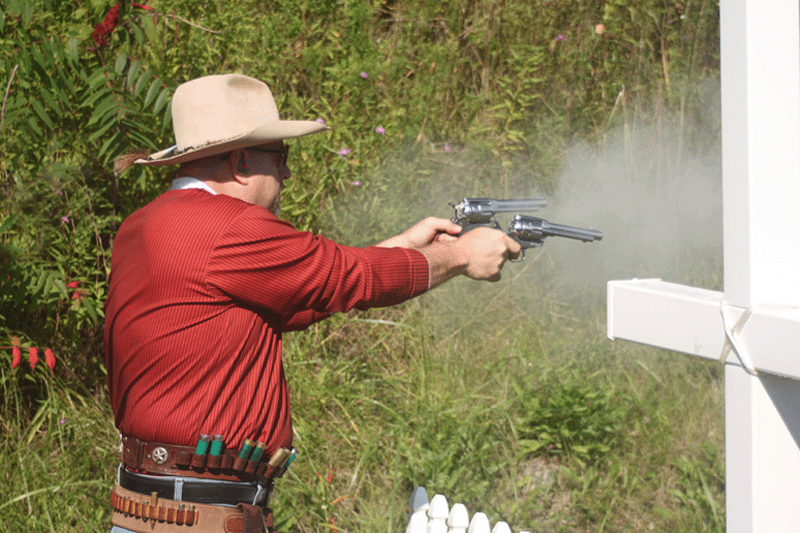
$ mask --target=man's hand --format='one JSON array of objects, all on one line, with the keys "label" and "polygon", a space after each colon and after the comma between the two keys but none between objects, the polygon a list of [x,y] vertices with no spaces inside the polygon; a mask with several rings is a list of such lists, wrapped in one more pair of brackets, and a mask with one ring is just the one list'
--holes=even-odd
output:
[{"label": "man's hand", "polygon": [[447,219],[428,217],[415,225],[401,234],[386,240],[376,245],[379,247],[401,247],[406,248],[419,249],[430,244],[435,241],[439,241],[454,240],[457,235],[461,232],[462,228],[456,224]]},{"label": "man's hand", "polygon": [[436,238],[435,242],[418,250],[427,257],[430,268],[430,277],[429,286],[432,288],[458,275],[465,275],[472,279],[496,282],[502,278],[500,272],[506,260],[519,257],[521,250],[520,245],[500,230],[488,228],[476,228],[455,239],[449,234]]},{"label": "man's hand", "polygon": [[476,228],[458,237],[462,230],[460,226],[447,219],[428,217],[408,230],[377,245],[381,247],[400,247],[416,249],[425,255],[428,260],[430,268],[430,289],[458,275],[464,275],[476,280],[497,281],[501,279],[500,272],[505,261],[518,258],[521,251],[520,245],[500,230],[488,228]]},{"label": "man's hand", "polygon": [[462,255],[465,266],[463,272],[457,272],[476,280],[499,281],[501,277],[500,272],[506,260],[519,258],[521,246],[502,231],[488,228],[477,228],[464,234],[454,241],[444,244],[453,248],[458,254]]}]

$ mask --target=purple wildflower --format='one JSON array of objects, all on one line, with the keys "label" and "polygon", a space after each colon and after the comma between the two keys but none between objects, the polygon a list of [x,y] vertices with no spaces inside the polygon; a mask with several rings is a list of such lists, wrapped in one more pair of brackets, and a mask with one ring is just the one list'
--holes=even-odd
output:
[{"label": "purple wildflower", "polygon": [[449,152],[451,149],[451,147],[448,142],[445,142],[443,147],[446,152]]},{"label": "purple wildflower", "polygon": [[560,42],[568,40],[567,39],[563,34],[559,34],[555,39],[556,42]]},{"label": "purple wildflower", "polygon": [[378,134],[383,135],[386,133],[385,129],[381,126],[379,126],[375,128],[375,132]]},{"label": "purple wildflower", "polygon": [[69,217],[63,216],[59,218],[63,223],[68,224],[70,223]]},{"label": "purple wildflower", "polygon": [[318,118],[314,121],[325,126],[326,122],[322,117]]},{"label": "purple wildflower", "polygon": [[362,186],[362,182],[358,181],[355,181],[351,182],[351,185],[358,187],[360,187]]},{"label": "purple wildflower", "polygon": [[351,150],[347,148],[344,148],[337,152],[337,154],[343,158],[344,158],[349,154],[351,153]]},{"label": "purple wildflower", "polygon": [[360,74],[361,78],[364,79],[368,79],[369,76],[367,72],[366,71],[362,71]]}]

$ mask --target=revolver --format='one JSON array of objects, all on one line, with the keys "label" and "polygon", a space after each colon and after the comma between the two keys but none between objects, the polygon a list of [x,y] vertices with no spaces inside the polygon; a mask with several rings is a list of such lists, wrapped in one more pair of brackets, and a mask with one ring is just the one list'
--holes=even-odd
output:
[{"label": "revolver", "polygon": [[[501,212],[526,211],[534,211],[546,206],[547,202],[545,198],[501,200],[486,198],[464,198],[459,204],[449,203],[456,210],[456,216],[450,220],[463,228],[461,234],[479,227],[488,227],[501,230],[503,229],[495,218],[495,214]],[[517,214],[509,225],[505,233],[521,245],[523,251],[520,260],[524,257],[524,250],[542,245],[545,238],[551,236],[564,237],[589,242],[602,239],[603,233],[593,228],[587,229],[552,223],[540,218]]]}]

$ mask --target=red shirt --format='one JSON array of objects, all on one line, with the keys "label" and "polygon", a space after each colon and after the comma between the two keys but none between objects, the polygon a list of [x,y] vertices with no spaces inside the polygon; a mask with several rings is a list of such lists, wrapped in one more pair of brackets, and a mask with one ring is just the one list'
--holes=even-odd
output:
[{"label": "red shirt", "polygon": [[268,454],[292,441],[288,392],[281,360],[281,332],[304,328],[334,312],[393,305],[418,295],[428,289],[429,269],[426,258],[417,251],[399,248],[349,248],[308,232],[300,232],[265,209],[228,196],[193,189],[169,191],[125,220],[116,237],[112,254],[109,295],[105,305],[105,336],[109,391],[116,424],[123,434],[151,442],[194,446],[200,433],[225,435],[226,448],[238,449],[245,438],[266,443]]}]

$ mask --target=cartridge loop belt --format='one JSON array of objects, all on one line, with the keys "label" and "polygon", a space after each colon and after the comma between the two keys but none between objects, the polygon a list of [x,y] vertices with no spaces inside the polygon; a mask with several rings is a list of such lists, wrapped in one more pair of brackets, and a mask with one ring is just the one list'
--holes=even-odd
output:
[{"label": "cartridge loop belt", "polygon": [[111,506],[114,510],[136,518],[189,526],[195,524],[199,518],[200,513],[195,505],[187,505],[181,502],[159,502],[158,498],[154,498],[150,501],[128,497],[122,495],[115,489],[111,491],[110,500]]},{"label": "cartridge loop belt", "polygon": [[145,528],[154,533],[173,533],[188,525],[187,531],[198,533],[262,533],[273,532],[273,518],[271,510],[241,503],[234,507],[203,504],[189,504],[169,499],[160,498],[155,494],[148,496],[135,493],[117,485],[111,492],[110,502],[114,512],[111,519],[113,524],[130,530],[139,531]]},{"label": "cartridge loop belt", "polygon": [[197,456],[193,447],[141,441],[133,437],[122,435],[121,446],[121,461],[129,470],[151,474],[208,478],[235,481],[246,481],[272,479],[283,475],[285,468],[277,468],[270,462],[272,458],[265,453],[256,461],[240,457],[234,450],[224,450],[218,455]]}]

